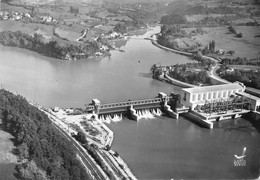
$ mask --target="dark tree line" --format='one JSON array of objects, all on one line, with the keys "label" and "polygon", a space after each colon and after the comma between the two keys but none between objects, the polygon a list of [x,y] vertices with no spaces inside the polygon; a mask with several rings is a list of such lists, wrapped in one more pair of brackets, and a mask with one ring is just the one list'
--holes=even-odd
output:
[{"label": "dark tree line", "polygon": [[180,26],[178,25],[163,25],[161,28],[161,35],[158,36],[158,38],[157,42],[161,45],[165,46],[169,48],[173,48],[177,50],[181,50],[178,46],[177,42],[174,40],[177,38],[181,38],[186,36],[187,35],[185,31],[182,31]]},{"label": "dark tree line", "polygon": [[74,7],[70,6],[70,12],[74,14],[79,14],[79,8],[78,7]]},{"label": "dark tree line", "polygon": [[[155,63],[150,69],[152,73],[154,79],[159,79],[162,74],[163,76],[163,73],[168,73],[169,76],[180,81],[192,84],[210,84],[210,79],[207,71],[209,71],[214,63],[208,60],[202,60],[204,61],[199,61],[199,63],[194,63],[178,64],[170,67],[170,66],[165,67],[157,66]],[[162,70],[165,69],[167,70]]]},{"label": "dark tree line", "polygon": [[213,40],[209,42],[209,46],[208,44],[202,51],[202,54],[206,55],[207,54],[211,53],[215,53],[215,41]]},{"label": "dark tree line", "polygon": [[186,16],[184,16],[177,14],[168,14],[170,15],[166,15],[162,17],[160,23],[163,24],[169,25],[178,24],[183,24],[187,23],[187,21],[185,17]]},{"label": "dark tree line", "polygon": [[250,59],[237,57],[238,58],[233,59],[227,58],[222,58],[221,62],[219,62],[223,65],[247,65],[260,66],[260,58],[256,59],[258,58],[254,59]]},{"label": "dark tree line", "polygon": [[232,82],[239,81],[245,84],[246,86],[251,87],[258,89],[260,89],[260,71],[254,71],[252,70],[248,71],[239,69],[235,69],[234,72],[220,71],[221,73],[221,77],[227,80]]},{"label": "dark tree line", "polygon": [[73,180],[84,180],[89,178],[81,164],[76,158],[76,155],[70,142],[59,133],[57,129],[54,128],[46,114],[42,112],[35,107],[31,105],[21,96],[16,96],[6,90],[0,89],[0,117],[3,121],[5,129],[15,137],[16,152],[19,158],[22,163],[17,166],[18,172],[21,179],[34,179]]},{"label": "dark tree line", "polygon": [[[110,180],[115,180],[115,178],[112,172],[111,172],[103,161],[99,154],[98,155],[97,149],[93,146],[89,145],[91,146],[84,145],[83,146],[93,158],[97,163],[103,170],[106,173]],[[123,178],[122,176],[121,178]]]},{"label": "dark tree line", "polygon": [[147,26],[143,23],[143,22],[135,20],[131,21],[124,21],[124,23],[119,23],[115,25],[114,30],[115,31],[122,34],[127,33],[129,31],[130,31],[143,27]]},{"label": "dark tree line", "polygon": [[228,29],[230,32],[236,35],[236,37],[241,38],[243,37],[243,34],[241,33],[237,33],[234,27],[233,26],[229,26]]},{"label": "dark tree line", "polygon": [[65,57],[69,56],[73,59],[85,58],[89,56],[94,54],[99,48],[98,49],[98,44],[95,42],[89,41],[84,44],[80,45],[66,44],[56,41],[53,41],[45,42],[43,36],[35,33],[32,37],[31,35],[18,31],[14,32],[10,31],[2,31],[4,32],[0,32],[0,43],[4,45],[9,46],[19,47],[35,51],[48,56],[57,58],[62,59],[68,59]]},{"label": "dark tree line", "polygon": [[243,83],[247,86],[252,87],[258,89],[260,89],[260,71],[251,70],[237,69],[233,70],[235,71],[226,71],[229,69],[229,65],[243,65],[260,66],[260,63],[259,58],[251,59],[236,57],[238,58],[233,59],[227,58],[223,58],[220,63],[222,65],[218,71],[218,72],[221,76],[223,78],[227,80],[232,82],[239,81]]},{"label": "dark tree line", "polygon": [[[206,84],[210,83],[210,80],[208,74],[206,70],[202,70],[198,72],[194,70],[196,68],[196,66],[192,66],[184,64],[185,65],[176,65],[173,70],[169,72],[169,76],[173,78],[181,81],[184,82],[192,84]],[[193,70],[189,70],[189,69],[193,69]]]}]

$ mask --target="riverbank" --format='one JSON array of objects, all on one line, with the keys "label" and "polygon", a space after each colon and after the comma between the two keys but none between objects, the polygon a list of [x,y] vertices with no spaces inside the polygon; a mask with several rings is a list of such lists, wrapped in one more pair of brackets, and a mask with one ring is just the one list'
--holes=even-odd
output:
[{"label": "riverbank", "polygon": [[[230,82],[225,80],[219,77],[216,73],[216,71],[219,67],[218,63],[219,61],[219,59],[208,56],[202,55],[201,57],[208,60],[213,61],[217,64],[216,65],[212,67],[213,68],[209,71],[207,71],[208,76],[216,81],[220,83],[224,83],[224,84],[228,83],[232,83]],[[194,55],[193,53],[185,52],[178,50],[177,50],[170,48],[164,46],[159,44],[156,40],[156,38],[154,38],[155,34],[153,35],[152,35],[150,39],[153,45],[157,47],[165,50],[168,51],[178,54],[186,56],[191,57]],[[196,87],[196,85],[180,81],[176,79],[172,78],[165,74],[164,77],[168,80],[173,84],[182,87]]]},{"label": "riverbank", "polygon": [[[111,171],[113,175],[117,180],[123,178],[135,180],[137,179],[133,174],[127,165],[119,155],[110,149],[114,137],[113,133],[102,121],[98,119],[96,115],[92,114],[69,115],[73,109],[62,110],[64,109],[59,109],[56,111],[51,110],[53,109],[48,109],[43,111],[48,113],[52,116],[55,123],[71,136],[76,135],[80,131],[85,133],[88,144],[97,148],[96,152],[98,156],[102,161],[110,173]],[[37,106],[41,109],[45,109],[43,107]],[[98,164],[95,165],[99,166]]]},{"label": "riverbank", "polygon": [[[179,121],[164,116],[151,119],[145,119],[138,122],[129,120],[125,120],[107,125],[114,133],[112,149],[119,153],[122,158],[128,165],[132,172],[140,179],[195,179],[205,178],[224,179],[255,178],[256,168],[260,164],[254,159],[259,156],[259,135],[247,121],[243,119],[222,121],[218,123],[213,132],[199,126],[180,116]],[[182,63],[191,62],[187,57],[167,52],[154,46],[150,41],[132,39],[122,48],[126,53],[113,51],[110,59],[105,58],[101,61],[56,61],[23,49],[1,46],[0,81],[4,87],[8,88],[46,107],[81,107],[92,98],[97,98],[102,102],[112,102],[140,98],[148,98],[160,92],[171,93],[169,92],[180,93],[179,87],[152,79],[149,70],[152,64],[159,63],[168,65]],[[247,154],[247,168],[238,168],[233,166],[233,158],[235,153],[239,153],[245,143],[252,153]],[[209,166],[205,172],[205,165],[212,164],[213,161],[215,166]]]}]

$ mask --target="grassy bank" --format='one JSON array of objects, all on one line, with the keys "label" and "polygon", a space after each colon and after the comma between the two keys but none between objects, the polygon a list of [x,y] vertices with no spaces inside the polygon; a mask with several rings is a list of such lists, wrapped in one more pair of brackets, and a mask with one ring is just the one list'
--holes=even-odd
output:
[{"label": "grassy bank", "polygon": [[13,175],[16,173],[17,173],[15,168],[17,164],[17,157],[12,153],[15,147],[13,141],[12,143],[12,139],[15,138],[10,134],[8,132],[4,131],[2,123],[0,118],[0,180],[14,180],[18,179]]},{"label": "grassy bank", "polygon": [[17,164],[11,163],[0,163],[0,176],[1,174],[0,180],[16,180],[19,178],[16,178],[15,174],[17,173],[15,168]]}]

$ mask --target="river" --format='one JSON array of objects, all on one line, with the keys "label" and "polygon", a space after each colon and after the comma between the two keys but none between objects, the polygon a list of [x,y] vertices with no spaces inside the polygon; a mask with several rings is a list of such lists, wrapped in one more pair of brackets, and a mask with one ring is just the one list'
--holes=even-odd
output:
[{"label": "river", "polygon": [[[153,98],[161,91],[167,93],[174,92],[179,93],[181,88],[152,79],[149,69],[154,64],[168,65],[192,61],[187,57],[165,51],[152,45],[150,41],[142,39],[159,30],[156,28],[143,36],[130,39],[125,46],[121,48],[124,52],[113,50],[110,57],[94,60],[64,61],[46,57],[30,51],[17,48],[0,46],[0,80],[1,86],[19,94],[46,107],[84,107],[84,104],[90,103],[92,98],[97,98],[102,102],[109,102],[123,100],[143,98]],[[200,178],[229,178],[254,178],[259,174],[260,140],[259,132],[245,119],[229,120],[218,124],[218,127],[213,130],[204,129],[182,117],[178,120],[164,117],[147,120],[142,120],[138,122],[126,119],[120,122],[108,125],[114,132],[115,137],[112,148],[117,151],[130,167],[135,175],[141,179]],[[234,167],[234,154],[241,155],[243,147],[247,147],[246,166],[240,167]]]}]

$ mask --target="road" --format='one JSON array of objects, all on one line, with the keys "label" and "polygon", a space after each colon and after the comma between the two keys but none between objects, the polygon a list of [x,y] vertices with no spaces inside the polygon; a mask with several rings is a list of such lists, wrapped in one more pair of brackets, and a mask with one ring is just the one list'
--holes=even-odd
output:
[{"label": "road", "polygon": [[208,73],[210,77],[218,81],[223,83],[224,84],[232,83],[228,81],[219,77],[216,72],[219,67],[218,63],[217,65],[215,65],[209,73]]},{"label": "road", "polygon": [[[210,77],[216,80],[225,84],[230,83],[230,82],[221,78],[217,75],[216,71],[219,67],[218,63],[219,61],[218,59],[211,57],[203,55],[202,57],[209,59],[216,62],[217,63],[208,74],[209,74]],[[154,45],[158,47],[175,53],[187,56],[192,56],[193,54],[194,53],[185,52],[178,50],[177,50],[163,46],[157,43],[155,39],[150,38],[150,39]]]},{"label": "road", "polygon": [[108,179],[108,178],[101,168],[97,165],[94,161],[82,146],[78,144],[78,142],[73,138],[65,131],[55,123],[57,123],[57,118],[48,112],[42,109],[39,110],[41,110],[47,114],[52,121],[53,122],[52,125],[67,139],[71,142],[74,147],[77,154],[80,157],[81,161],[86,169],[87,169],[88,174],[90,174],[93,180],[103,180]]},{"label": "road", "polygon": [[113,162],[108,156],[108,155],[103,152],[103,150],[98,149],[97,151],[104,159],[109,165],[113,171],[116,175],[118,177],[119,177],[121,180],[123,176],[122,174],[115,164]]}]

